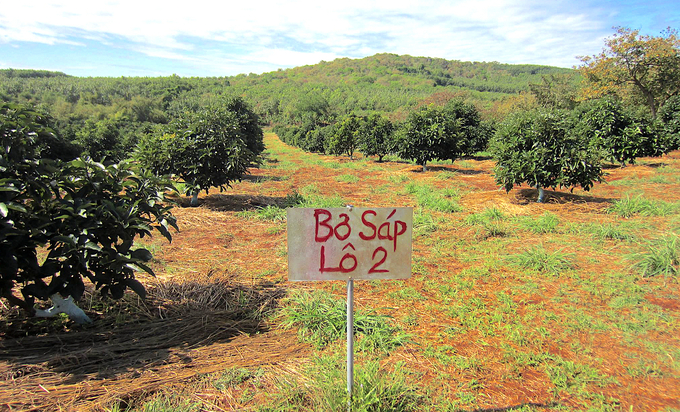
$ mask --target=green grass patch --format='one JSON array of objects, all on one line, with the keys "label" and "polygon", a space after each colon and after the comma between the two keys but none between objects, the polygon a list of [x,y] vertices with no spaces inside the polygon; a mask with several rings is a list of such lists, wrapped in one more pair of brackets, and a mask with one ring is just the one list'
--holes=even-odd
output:
[{"label": "green grass patch", "polygon": [[337,176],[334,178],[339,182],[351,183],[355,183],[359,181],[360,180],[357,176],[349,174],[345,174]]},{"label": "green grass patch", "polygon": [[616,201],[608,208],[608,212],[627,218],[637,215],[648,216],[667,216],[678,213],[680,209],[680,205],[676,203],[671,203],[647,199],[641,196],[633,197],[627,195],[626,197]]},{"label": "green grass patch", "polygon": [[[256,410],[260,412],[289,412],[305,410],[309,411],[332,412],[348,410],[348,399],[346,389],[345,358],[340,356],[321,356],[315,360],[313,364],[304,371],[305,385],[283,377],[279,378],[278,391],[269,404]],[[351,410],[357,412],[381,412],[385,411],[402,412],[421,411],[428,403],[428,399],[419,393],[414,382],[418,382],[418,377],[406,370],[402,362],[396,362],[393,367],[381,366],[379,360],[368,360],[355,366],[353,395],[351,401]]]},{"label": "green grass patch", "polygon": [[485,239],[491,237],[504,237],[509,235],[511,231],[506,221],[506,215],[499,209],[495,207],[491,207],[480,213],[470,215],[465,218],[465,223],[472,226],[476,227],[476,237]]},{"label": "green grass patch", "polygon": [[633,254],[627,258],[633,262],[632,268],[643,277],[648,277],[660,275],[667,276],[677,276],[680,270],[680,236],[672,234],[652,241],[648,243],[643,251]]},{"label": "green grass patch", "polygon": [[531,217],[521,220],[521,226],[525,229],[529,231],[537,234],[548,233],[555,233],[560,222],[559,218],[554,213],[546,212],[538,218],[531,218]]},{"label": "green grass patch", "polygon": [[573,255],[564,253],[560,250],[549,252],[541,245],[532,247],[521,253],[513,255],[509,258],[511,263],[520,268],[528,269],[543,272],[548,272],[554,274],[558,274],[566,270],[574,268],[574,264],[572,263]]},{"label": "green grass patch", "polygon": [[[300,340],[312,343],[315,347],[322,348],[346,336],[346,304],[344,300],[337,299],[325,291],[316,291],[311,293],[294,291],[285,301],[286,305],[281,309],[282,326],[285,328],[298,327]],[[378,315],[372,312],[361,310],[355,310],[354,317],[354,327],[358,350],[389,352],[396,347],[402,345],[408,340],[408,336],[397,327],[392,325],[387,316]]]},{"label": "green grass patch", "polygon": [[450,213],[462,211],[462,207],[456,202],[461,198],[456,189],[450,189],[443,191],[439,191],[428,185],[411,182],[405,185],[406,192],[414,196],[419,206],[428,209],[436,211]]}]

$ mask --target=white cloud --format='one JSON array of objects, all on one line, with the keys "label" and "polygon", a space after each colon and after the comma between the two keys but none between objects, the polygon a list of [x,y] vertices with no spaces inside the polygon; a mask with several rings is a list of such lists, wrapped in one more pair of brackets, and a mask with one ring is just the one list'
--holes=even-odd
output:
[{"label": "white cloud", "polygon": [[207,0],[151,2],[147,0],[63,1],[33,0],[8,2],[0,9],[0,43],[31,42],[53,45],[65,44],[83,45],[85,40],[125,47],[152,57],[201,64],[210,59],[202,49],[217,50],[222,67],[246,67],[250,59],[257,68],[273,69],[313,63],[341,56],[359,57],[380,52],[387,52],[465,60],[537,63],[572,66],[576,54],[591,54],[600,50],[602,36],[611,32],[612,20],[619,13],[613,1],[592,8],[588,0],[540,2],[536,0],[424,1],[349,0],[344,2],[324,2],[308,0],[287,2],[269,1],[217,2]]}]

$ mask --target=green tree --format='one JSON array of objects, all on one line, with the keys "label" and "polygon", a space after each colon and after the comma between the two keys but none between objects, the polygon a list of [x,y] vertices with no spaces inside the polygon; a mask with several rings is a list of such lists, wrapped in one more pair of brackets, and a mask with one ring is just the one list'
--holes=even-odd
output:
[{"label": "green tree", "polygon": [[474,106],[459,100],[452,100],[442,107],[430,105],[410,114],[398,135],[396,150],[400,157],[414,161],[423,166],[425,172],[427,162],[435,159],[442,160],[449,159],[453,161],[462,156],[472,154],[486,147],[489,128],[482,125],[479,114]]},{"label": "green tree", "polygon": [[397,136],[397,153],[401,158],[411,160],[422,166],[423,172],[427,170],[427,162],[434,160],[452,159],[457,151],[457,147],[454,137],[457,130],[457,124],[452,119],[448,119],[442,107],[430,105],[410,114]]},{"label": "green tree", "polygon": [[336,124],[331,135],[328,144],[328,152],[336,155],[347,154],[353,160],[353,155],[360,142],[363,123],[363,119],[351,113]]},{"label": "green tree", "polygon": [[82,154],[88,156],[97,161],[101,161],[105,160],[108,163],[114,163],[119,161],[126,157],[125,148],[122,141],[121,132],[122,125],[120,121],[116,119],[107,119],[96,121],[89,119],[76,132],[76,143],[84,149]]},{"label": "green tree", "polygon": [[660,128],[666,136],[669,150],[677,150],[680,146],[680,95],[671,98],[662,106],[658,114],[658,119],[660,122]]},{"label": "green tree", "polygon": [[542,76],[541,83],[529,83],[529,89],[536,99],[536,101],[541,107],[550,108],[571,110],[577,105],[578,89],[574,75],[556,73]]},{"label": "green tree", "polygon": [[378,162],[382,162],[384,156],[394,151],[394,143],[393,136],[394,126],[390,120],[379,114],[375,113],[368,117],[362,126],[360,136],[359,149],[365,156],[378,156]]},{"label": "green tree", "polygon": [[627,163],[634,163],[636,158],[650,156],[660,156],[669,151],[670,147],[670,140],[660,128],[655,127],[654,123],[639,115],[635,114],[623,107],[619,100],[610,97],[588,101],[581,104],[573,111],[574,133],[588,140],[593,147],[600,150],[611,161],[623,165]]},{"label": "green tree", "polygon": [[603,174],[601,163],[601,154],[591,147],[587,139],[571,133],[572,127],[569,116],[566,112],[553,109],[536,109],[531,111],[519,112],[509,116],[499,127],[490,143],[490,149],[497,162],[494,172],[496,182],[508,191],[515,185],[526,183],[539,189],[538,203],[544,200],[544,188],[568,187],[572,189],[576,186],[580,186],[585,190],[589,190],[595,182],[600,181]]},{"label": "green tree", "polygon": [[594,98],[615,93],[625,100],[643,103],[654,118],[658,110],[670,97],[680,94],[680,40],[676,30],[669,28],[659,37],[642,35],[636,30],[620,27],[614,35],[606,40],[604,50],[598,55],[581,57],[583,64],[579,69],[586,81],[586,86],[581,90],[584,98]]},{"label": "green tree", "polygon": [[[150,235],[154,227],[170,240],[169,226],[176,227],[175,220],[164,200],[164,191],[173,189],[168,181],[135,169],[131,164],[124,162],[107,166],[89,160],[77,159],[68,162],[47,158],[41,142],[59,140],[43,116],[29,107],[4,104],[0,106],[0,243],[0,295],[12,305],[18,305],[33,314],[34,299],[52,299],[56,306],[42,315],[54,315],[61,310],[83,323],[90,319],[65,296],[78,301],[84,291],[84,278],[89,279],[103,294],[119,299],[127,287],[144,297],[144,286],[134,278],[139,269],[154,274],[144,263],[152,257],[148,250],[134,247],[134,237]],[[38,259],[38,249],[47,251],[47,255]],[[15,288],[22,296],[15,296]]]},{"label": "green tree", "polygon": [[263,135],[257,117],[241,99],[232,97],[209,106],[196,113],[188,113],[157,133],[148,135],[142,138],[138,146],[137,156],[141,163],[159,175],[174,174],[184,180],[186,193],[192,197],[192,205],[196,205],[198,193],[202,190],[208,191],[211,187],[218,187],[223,190],[236,180],[240,180],[250,167],[259,162],[259,155],[264,150]]}]

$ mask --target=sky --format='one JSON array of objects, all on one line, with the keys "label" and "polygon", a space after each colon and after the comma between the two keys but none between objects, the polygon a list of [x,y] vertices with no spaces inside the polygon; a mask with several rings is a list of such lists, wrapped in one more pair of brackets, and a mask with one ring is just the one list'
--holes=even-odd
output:
[{"label": "sky", "polygon": [[77,76],[201,76],[231,76],[243,73],[261,73],[333,60],[341,57],[360,58],[382,53],[443,58],[450,60],[550,65],[569,68],[581,64],[577,56],[594,55],[602,51],[605,39],[613,34],[618,26],[641,30],[641,34],[658,36],[668,27],[680,30],[680,4],[677,0],[641,1],[619,0],[452,0],[406,0],[280,1],[261,0],[229,1],[210,0],[158,1],[136,0],[0,0],[0,68],[54,70]]}]

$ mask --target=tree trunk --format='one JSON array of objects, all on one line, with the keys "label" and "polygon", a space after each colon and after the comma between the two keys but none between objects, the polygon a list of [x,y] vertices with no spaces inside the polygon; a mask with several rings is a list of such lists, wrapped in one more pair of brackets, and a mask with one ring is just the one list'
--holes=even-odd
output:
[{"label": "tree trunk", "polygon": [[69,317],[77,323],[80,324],[92,323],[92,321],[73,301],[72,297],[70,296],[65,299],[61,297],[62,296],[57,293],[50,296],[53,306],[46,310],[36,309],[35,314],[36,317],[53,317],[60,313],[66,313]]},{"label": "tree trunk", "polygon": [[538,192],[538,197],[537,202],[539,203],[543,203],[545,195],[545,192],[543,187],[537,186]]},{"label": "tree trunk", "polygon": [[198,205],[198,191],[197,191],[193,193],[192,196],[190,204],[193,208],[194,207]]},{"label": "tree trunk", "polygon": [[422,171],[424,172],[428,171],[427,170],[426,162],[423,162],[422,167]]}]

